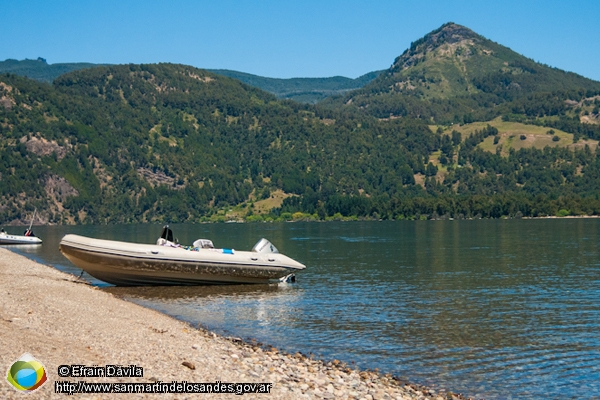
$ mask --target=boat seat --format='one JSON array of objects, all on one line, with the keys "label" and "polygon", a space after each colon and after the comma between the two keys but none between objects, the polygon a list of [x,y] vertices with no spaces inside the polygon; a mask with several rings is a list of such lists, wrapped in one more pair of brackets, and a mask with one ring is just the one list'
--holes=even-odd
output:
[{"label": "boat seat", "polygon": [[214,246],[212,241],[207,239],[197,239],[197,240],[193,242],[193,246],[198,248],[209,249],[214,249]]}]

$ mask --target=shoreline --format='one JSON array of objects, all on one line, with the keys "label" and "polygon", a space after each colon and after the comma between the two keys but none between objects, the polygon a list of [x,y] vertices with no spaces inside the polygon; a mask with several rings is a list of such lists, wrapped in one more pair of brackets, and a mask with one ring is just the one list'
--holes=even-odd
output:
[{"label": "shoreline", "polygon": [[[299,353],[289,354],[271,347],[266,348],[234,338],[227,338],[117,297],[79,280],[74,276],[36,262],[4,248],[0,248],[0,334],[0,370],[8,369],[23,353],[30,353],[45,366],[49,381],[35,393],[36,398],[63,398],[67,394],[55,393],[55,381],[60,380],[112,383],[131,382],[153,384],[157,382],[167,383],[184,381],[192,383],[238,382],[273,383],[269,394],[245,394],[251,398],[288,399],[304,398],[395,399],[465,399],[462,395],[449,392],[437,392],[421,386],[399,381],[390,375],[352,368],[336,360],[326,361],[309,358]],[[110,365],[137,366],[143,369],[143,377],[60,378],[57,373],[59,365],[105,366]],[[197,398],[199,394],[145,394],[125,395],[115,394],[74,394],[88,399],[155,398]],[[0,397],[8,399],[21,399],[23,395],[11,387],[4,376],[0,385]],[[234,394],[218,394],[219,398],[241,398]]]},{"label": "shoreline", "polygon": [[[600,215],[567,215],[563,216],[551,215],[546,216],[540,216],[532,217],[530,216],[514,217],[503,216],[499,218],[477,218],[473,217],[467,218],[455,218],[451,217],[447,218],[442,217],[421,219],[414,218],[394,219],[381,219],[361,217],[342,217],[338,219],[314,219],[306,218],[286,220],[265,220],[261,221],[253,220],[250,221],[242,219],[238,220],[212,221],[185,221],[180,223],[185,224],[220,224],[237,223],[260,224],[267,223],[271,224],[284,223],[309,222],[314,223],[343,222],[360,222],[371,221],[375,222],[386,221],[467,221],[482,220],[533,220],[556,219],[599,219]],[[89,225],[120,225],[143,224],[152,224],[163,225],[167,224],[166,222],[148,221],[143,222],[116,223],[100,224],[95,223],[83,224],[69,224],[41,223],[33,224],[32,227],[51,226],[66,226]],[[25,221],[11,221],[0,226],[4,226],[12,228],[17,227],[27,227],[30,225]]]}]

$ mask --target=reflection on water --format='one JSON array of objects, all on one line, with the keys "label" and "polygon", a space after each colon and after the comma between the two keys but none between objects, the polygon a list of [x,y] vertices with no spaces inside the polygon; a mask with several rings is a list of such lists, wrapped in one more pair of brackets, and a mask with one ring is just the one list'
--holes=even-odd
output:
[{"label": "reflection on water", "polygon": [[42,244],[40,243],[36,243],[38,244],[22,244],[2,245],[2,248],[23,253],[31,254],[35,254],[39,252],[41,249]]},{"label": "reflection on water", "polygon": [[[357,363],[360,367],[377,368],[415,382],[484,398],[600,398],[600,219],[564,219],[560,220],[462,221],[417,221],[329,223],[173,225],[174,233],[184,245],[198,238],[211,238],[216,246],[249,249],[263,236],[273,242],[283,253],[307,265],[295,284],[213,287],[103,288],[113,294],[225,334],[251,338],[283,348]],[[78,233],[94,237],[152,243],[160,233],[161,225],[125,225],[121,226],[38,227],[35,231],[45,242],[36,249],[22,248],[14,250],[73,274],[81,272],[58,253],[58,242],[65,233]]]},{"label": "reflection on water", "polygon": [[216,329],[222,334],[240,336],[247,339],[265,337],[270,332],[265,332],[272,326],[289,324],[295,313],[295,306],[302,291],[289,284],[281,283],[279,284],[218,286],[162,287],[110,287],[103,289],[115,295],[144,306],[150,307],[190,323],[195,326],[199,325],[206,328]]}]

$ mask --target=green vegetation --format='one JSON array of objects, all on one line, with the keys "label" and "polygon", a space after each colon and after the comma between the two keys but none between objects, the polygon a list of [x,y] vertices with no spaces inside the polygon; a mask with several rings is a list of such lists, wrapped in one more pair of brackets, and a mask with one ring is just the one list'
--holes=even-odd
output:
[{"label": "green vegetation", "polygon": [[455,24],[448,24],[413,44],[392,66],[363,88],[315,105],[285,100],[231,78],[187,66],[168,64],[103,66],[64,73],[49,84],[6,73],[0,76],[0,223],[24,223],[35,207],[45,223],[196,222],[384,219],[481,218],[600,215],[600,163],[596,155],[600,131],[597,114],[600,103],[600,83],[536,64]]},{"label": "green vegetation", "polygon": [[307,103],[314,104],[330,96],[340,95],[355,89],[362,87],[377,77],[382,71],[374,71],[354,79],[339,76],[327,78],[294,78],[286,79],[268,78],[240,72],[227,70],[208,70],[211,72],[237,79],[249,85],[257,87],[263,90],[274,94],[281,99],[288,99],[303,103]]},{"label": "green vegetation", "polygon": [[[415,42],[396,60],[390,69],[382,73],[374,80],[360,89],[340,97],[325,99],[324,104],[336,108],[343,107],[357,109],[379,118],[402,117],[410,116],[445,125],[490,120],[502,115],[514,115],[513,120],[530,122],[541,115],[552,116],[564,114],[571,117],[567,111],[574,109],[573,105],[600,93],[600,83],[577,75],[539,64],[481,36],[460,25],[448,23]],[[563,130],[571,121],[565,118],[555,126]],[[585,107],[588,112],[593,112],[593,104],[588,101]],[[565,103],[569,99],[574,103]]]},{"label": "green vegetation", "polygon": [[47,64],[46,60],[40,57],[35,60],[30,60],[28,59],[19,61],[12,59],[8,59],[4,61],[0,61],[0,73],[10,73],[26,77],[43,82],[50,83],[56,78],[61,75],[69,72],[87,68],[91,68],[103,65],[102,64],[82,63],[65,63]]},{"label": "green vegetation", "polygon": [[[361,87],[375,79],[383,71],[373,71],[355,79],[338,76],[327,78],[297,78],[285,79],[269,78],[231,70],[207,70],[213,73],[237,79],[244,83],[274,94],[280,99],[288,99],[303,103],[315,103],[327,97],[342,94]],[[90,68],[107,65],[105,64],[77,63],[67,63],[47,64],[46,60],[39,58],[35,60],[24,60],[20,61],[11,59],[0,62],[0,73],[11,73],[47,83],[51,83],[60,76],[66,73],[86,68]]]},{"label": "green vegetation", "polygon": [[[411,182],[413,174],[424,169],[423,160],[436,139],[426,126],[417,121],[380,122],[370,118],[355,119],[286,101],[281,102],[271,95],[231,79],[181,65],[160,64],[101,67],[73,72],[56,79],[52,86],[11,75],[1,75],[3,105],[0,109],[1,160],[2,185],[0,221],[24,220],[22,213],[35,206],[50,223],[72,222],[203,221],[267,193],[304,194],[313,192],[325,197],[335,193],[385,192],[384,187]],[[403,173],[396,178],[396,167]]]}]

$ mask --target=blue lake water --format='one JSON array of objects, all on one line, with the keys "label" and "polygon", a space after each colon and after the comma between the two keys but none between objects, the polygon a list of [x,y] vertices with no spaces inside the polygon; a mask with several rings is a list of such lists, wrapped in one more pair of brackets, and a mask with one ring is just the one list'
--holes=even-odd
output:
[{"label": "blue lake water", "polygon": [[[177,224],[171,225],[180,242],[188,245],[198,238],[209,238],[218,246],[248,251],[262,236],[270,240],[283,253],[307,265],[295,284],[213,287],[103,288],[114,294],[216,332],[259,341],[292,352],[310,353],[325,359],[338,359],[362,368],[376,368],[412,382],[486,399],[600,398],[600,219],[417,221],[254,224]],[[65,233],[76,233],[99,238],[153,243],[160,233],[161,225],[141,225],[35,227],[33,231],[45,241],[38,247],[11,247],[17,252],[78,276],[80,271],[58,252],[58,243]],[[92,283],[107,286],[85,275]]]}]

